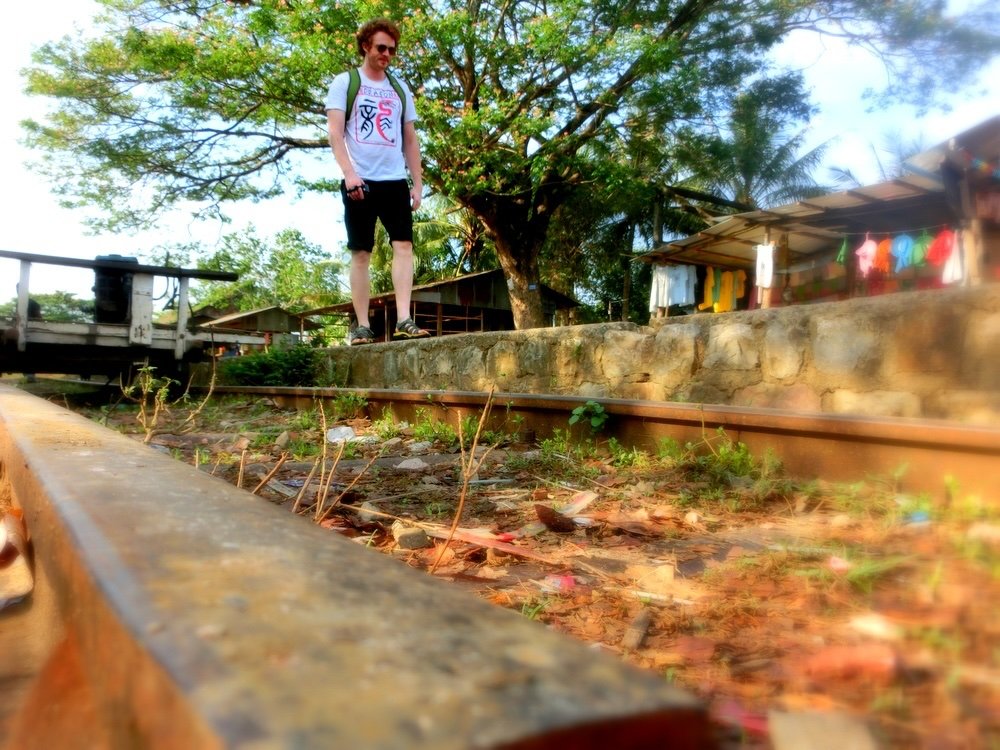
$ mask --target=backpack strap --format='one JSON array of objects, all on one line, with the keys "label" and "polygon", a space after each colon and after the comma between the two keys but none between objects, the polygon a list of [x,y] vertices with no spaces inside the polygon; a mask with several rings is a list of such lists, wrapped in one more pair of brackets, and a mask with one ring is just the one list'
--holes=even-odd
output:
[{"label": "backpack strap", "polygon": [[[345,126],[352,113],[354,104],[361,85],[360,74],[357,68],[352,67],[349,71],[349,80],[346,95],[345,120]],[[402,86],[396,78],[386,71],[386,75],[390,84],[397,94],[401,103],[401,115],[400,140],[402,149],[402,142],[403,124],[405,124],[406,108],[406,96]]]},{"label": "backpack strap", "polygon": [[360,88],[360,75],[357,68],[352,67],[349,72],[349,80],[346,95],[345,124],[346,128],[346,121],[350,118],[353,108],[355,100]]}]

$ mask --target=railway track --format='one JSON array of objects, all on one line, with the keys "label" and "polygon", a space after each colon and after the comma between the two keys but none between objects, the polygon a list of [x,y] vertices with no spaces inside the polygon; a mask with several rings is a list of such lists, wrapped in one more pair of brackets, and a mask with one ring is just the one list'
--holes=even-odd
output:
[{"label": "railway track", "polygon": [[[623,446],[653,449],[664,438],[696,443],[720,428],[732,439],[745,443],[756,457],[770,451],[780,459],[787,473],[795,478],[850,482],[876,475],[899,481],[901,491],[929,493],[934,500],[947,499],[947,494],[956,491],[980,496],[984,501],[1000,502],[1000,429],[929,420],[876,418],[745,408],[731,406],[496,392],[493,397],[492,420],[498,429],[516,419],[521,429],[542,439],[557,429],[567,430],[571,410],[589,401],[597,402],[608,417],[602,437],[615,437]],[[425,410],[435,417],[456,424],[461,416],[483,411],[490,395],[484,392],[365,389],[216,386],[217,394],[248,394],[271,398],[283,405],[308,408],[317,400],[335,400],[349,394],[367,401],[369,416],[377,417],[387,409],[397,418],[413,420],[418,410]]]}]

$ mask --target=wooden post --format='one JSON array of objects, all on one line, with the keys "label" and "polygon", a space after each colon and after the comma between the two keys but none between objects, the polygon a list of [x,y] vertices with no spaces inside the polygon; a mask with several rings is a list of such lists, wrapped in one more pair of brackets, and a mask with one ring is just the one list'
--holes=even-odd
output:
[{"label": "wooden post", "polygon": [[18,284],[17,315],[17,321],[16,325],[17,333],[17,345],[18,351],[23,352],[26,348],[26,324],[28,316],[29,288],[29,282],[31,265],[30,261],[20,260],[20,276]]}]

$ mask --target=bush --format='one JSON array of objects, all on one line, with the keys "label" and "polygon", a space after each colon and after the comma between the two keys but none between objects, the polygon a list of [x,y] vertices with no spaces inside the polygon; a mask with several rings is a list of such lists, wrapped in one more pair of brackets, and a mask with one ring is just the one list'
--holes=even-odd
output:
[{"label": "bush", "polygon": [[255,386],[315,386],[321,358],[321,351],[302,344],[298,344],[292,347],[283,349],[274,348],[266,352],[257,353],[221,360],[219,366],[220,372],[225,381],[238,385]]}]

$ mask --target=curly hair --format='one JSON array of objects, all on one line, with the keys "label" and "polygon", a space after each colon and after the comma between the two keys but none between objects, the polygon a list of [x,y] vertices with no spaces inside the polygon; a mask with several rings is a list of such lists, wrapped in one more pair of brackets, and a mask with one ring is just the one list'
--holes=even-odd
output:
[{"label": "curly hair", "polygon": [[390,20],[379,18],[368,21],[362,25],[357,32],[356,36],[358,53],[363,57],[366,53],[365,47],[369,45],[374,35],[379,32],[387,33],[398,45],[401,34],[396,24]]}]

